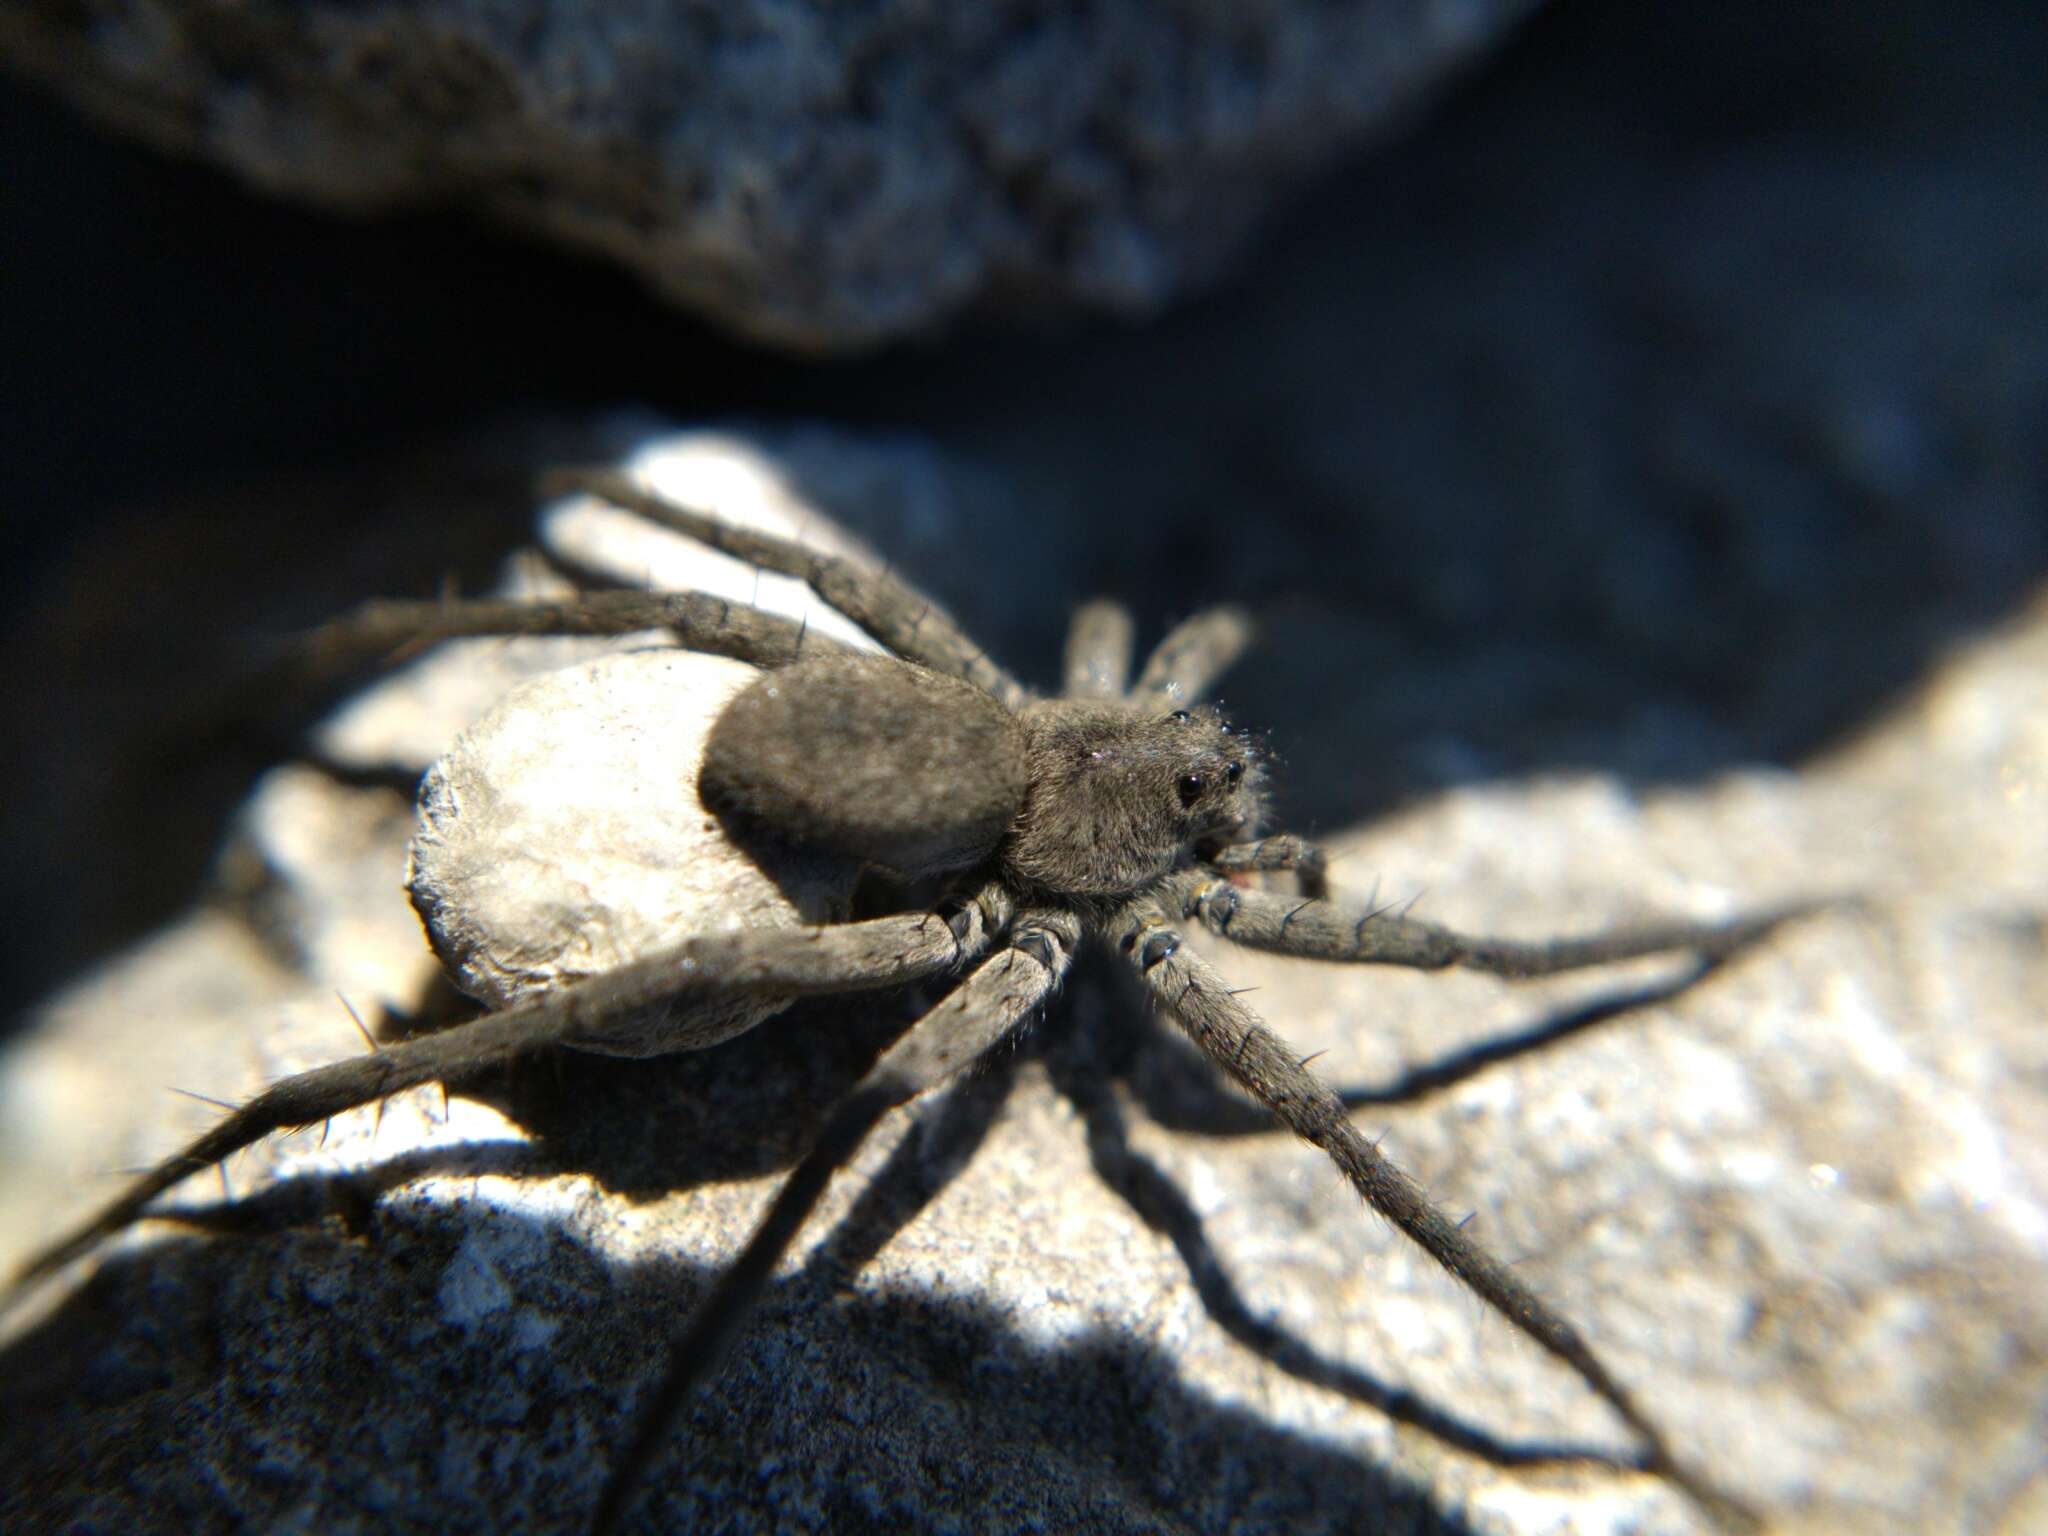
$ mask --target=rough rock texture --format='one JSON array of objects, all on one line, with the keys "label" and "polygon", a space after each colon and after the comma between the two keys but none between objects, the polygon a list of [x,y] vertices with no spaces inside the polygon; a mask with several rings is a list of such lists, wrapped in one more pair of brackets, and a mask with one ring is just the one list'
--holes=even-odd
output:
[{"label": "rough rock texture", "polygon": [[671,5],[433,1],[363,5],[280,0],[224,7],[205,0],[11,1],[0,11],[0,54],[118,128],[221,163],[274,192],[354,209],[454,200],[619,259],[677,300],[734,330],[802,350],[844,349],[927,328],[970,306],[1148,311],[1218,270],[1278,194],[1399,110],[1533,7],[1534,0],[1342,0],[1335,4],[1123,0],[1050,10],[1029,0],[934,5],[908,0],[853,6],[809,0]]},{"label": "rough rock texture", "polygon": [[[2048,1379],[2048,1047],[2048,610],[2037,602],[1933,664],[1920,684],[1795,771],[1748,765],[1661,786],[1612,771],[1534,772],[1452,782],[1328,837],[1340,890],[1416,894],[1439,920],[1523,936],[1581,930],[1648,910],[1716,914],[1819,890],[1860,894],[1865,906],[1807,920],[1684,991],[1656,966],[1535,986],[1307,965],[1206,945],[1260,1009],[1347,1089],[1385,1147],[1578,1321],[1697,1462],[1763,1505],[1786,1530],[2022,1532],[2040,1517]],[[1628,1449],[1596,1402],[1352,1201],[1320,1156],[1270,1132],[1113,986],[1087,972],[1016,1062],[888,1124],[828,1205],[658,1476],[642,1529],[1699,1531],[1696,1513],[1654,1480],[1527,1458],[1542,1448]],[[0,1446],[0,1514],[11,1527],[82,1517],[110,1528],[575,1529],[676,1324],[745,1233],[828,1103],[918,1003],[806,1005],[721,1048],[675,1061],[550,1060],[447,1099],[429,1090],[238,1157],[222,1234],[144,1228],[16,1319],[0,1368],[6,1422],[37,1428]],[[395,792],[282,769],[246,813],[241,840],[271,873],[234,917],[198,912],[53,1001],[5,1061],[0,1239],[17,1254],[114,1185],[84,1171],[159,1155],[212,1114],[158,1090],[172,1082],[227,1096],[361,1045],[332,994],[410,1007],[430,970],[397,886],[409,822]],[[1244,684],[1305,774],[1361,760],[1380,673],[1286,622]],[[1624,763],[1647,726],[1627,717],[1567,737]],[[1712,708],[1667,709],[1659,735],[1710,740]],[[400,700],[439,665],[432,657],[379,692]],[[1297,728],[1281,711],[1314,688],[1324,705]],[[195,1178],[178,1199],[206,1208],[219,1188]],[[943,583],[945,556],[897,566]]]},{"label": "rough rock texture", "polygon": [[[842,919],[854,877],[819,858],[809,869],[782,860],[772,872],[738,848],[697,796],[697,785],[711,725],[758,673],[744,663],[676,652],[672,647],[609,655],[526,682],[465,733],[423,779],[406,889],[450,978],[464,993],[491,1007],[502,1007],[672,946],[681,935]],[[662,1009],[649,1019],[610,1019],[583,1044],[625,1055],[660,1054]],[[785,1007],[788,999],[773,995],[725,1001],[695,1025],[707,1040],[736,1034]]]}]

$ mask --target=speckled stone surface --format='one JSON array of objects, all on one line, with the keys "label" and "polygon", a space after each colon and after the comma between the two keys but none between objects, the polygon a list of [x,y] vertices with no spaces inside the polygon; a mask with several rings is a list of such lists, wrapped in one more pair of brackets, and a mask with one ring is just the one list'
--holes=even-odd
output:
[{"label": "speckled stone surface", "polygon": [[[1578,931],[1649,911],[1714,915],[1821,891],[1864,903],[1793,925],[1697,984],[1609,1018],[1602,1005],[1669,980],[1655,965],[1537,985],[1291,963],[1201,941],[1260,1011],[1354,1098],[1360,1123],[1584,1329],[1691,1458],[1795,1531],[2025,1531],[2043,1508],[2039,1447],[2048,1406],[2048,1043],[2048,613],[2037,602],[1932,662],[1918,684],[1794,770],[1750,765],[1663,785],[1569,768],[1448,780],[1360,824],[1322,828],[1340,893],[1411,897],[1440,921],[1520,936]],[[1216,1087],[1192,1053],[1089,970],[1016,1061],[891,1121],[838,1183],[719,1381],[658,1467],[635,1529],[1697,1532],[1697,1513],[1656,1481],[1531,1452],[1628,1447],[1598,1402],[1354,1203],[1331,1168]],[[235,1158],[225,1232],[146,1226],[10,1318],[0,1396],[12,1433],[0,1451],[0,1512],[12,1526],[79,1518],[100,1529],[576,1529],[676,1326],[748,1229],[827,1104],[918,1005],[899,997],[856,1008],[810,1003],[713,1052],[661,1062],[550,1059],[444,1099],[431,1088]],[[239,905],[195,912],[54,998],[0,1070],[0,1243],[18,1255],[116,1185],[87,1171],[160,1156],[215,1112],[161,1092],[171,1082],[223,1097],[363,1046],[341,1005],[413,1007],[432,970],[399,886],[411,820],[395,790],[279,769],[243,813]],[[1330,776],[1371,749],[1340,706],[1380,684],[1279,622],[1244,686],[1288,747],[1281,771]],[[1269,669],[1291,661],[1335,693],[1291,731]],[[1642,721],[1607,724],[1606,757],[1627,761]],[[1385,1411],[1401,1392],[1425,1406],[1427,1427]],[[211,1207],[221,1188],[201,1177],[178,1200]],[[1707,711],[1659,731],[1709,731]]]}]

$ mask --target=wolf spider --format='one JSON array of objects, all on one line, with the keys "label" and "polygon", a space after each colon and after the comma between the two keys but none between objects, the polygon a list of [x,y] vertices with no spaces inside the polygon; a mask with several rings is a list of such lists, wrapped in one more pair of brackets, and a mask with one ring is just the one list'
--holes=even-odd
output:
[{"label": "wolf spider", "polygon": [[[1249,642],[1250,625],[1237,609],[1204,611],[1168,633],[1131,680],[1133,622],[1114,603],[1088,603],[1072,619],[1061,694],[1041,698],[989,659],[939,607],[893,576],[667,502],[616,471],[565,471],[549,477],[549,491],[589,493],[763,568],[797,576],[889,653],[861,651],[779,615],[698,593],[594,592],[563,601],[375,602],[309,636],[297,662],[325,668],[464,635],[618,635],[663,628],[685,649],[738,659],[761,671],[718,712],[697,782],[703,803],[739,842],[814,852],[942,894],[919,909],[863,920],[706,933],[458,1025],[278,1081],[146,1174],[94,1218],[23,1266],[15,1285],[45,1276],[136,1220],[171,1186],[266,1136],[557,1044],[639,1055],[699,1049],[744,1030],[796,997],[878,989],[960,975],[940,1001],[907,1029],[833,1110],[747,1244],[688,1323],[593,1516],[593,1531],[615,1527],[692,1393],[710,1378],[830,1180],[888,1111],[960,1075],[1018,1030],[1055,993],[1084,939],[1099,940],[1219,1069],[1288,1128],[1329,1155],[1360,1196],[1504,1318],[1575,1372],[1639,1437],[1643,1467],[1670,1480],[1725,1525],[1754,1525],[1744,1506],[1681,1463],[1662,1431],[1570,1323],[1437,1207],[1354,1126],[1341,1100],[1180,936],[1191,921],[1238,945],[1316,959],[1535,977],[1665,952],[1692,952],[1708,963],[1760,937],[1804,907],[1717,923],[1659,923],[1541,944],[1463,935],[1388,907],[1329,898],[1321,853],[1296,835],[1262,835],[1268,767],[1260,745],[1200,699]],[[1251,885],[1255,872],[1291,872],[1298,899]]]}]

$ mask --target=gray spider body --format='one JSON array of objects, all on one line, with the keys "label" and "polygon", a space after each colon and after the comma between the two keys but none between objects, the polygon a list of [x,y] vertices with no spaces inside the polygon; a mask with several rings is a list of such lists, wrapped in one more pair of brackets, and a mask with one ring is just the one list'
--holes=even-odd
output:
[{"label": "gray spider body", "polygon": [[966,871],[988,862],[1013,890],[1055,898],[1128,896],[1169,873],[1199,840],[1245,833],[1263,814],[1256,753],[1215,711],[1162,713],[1134,702],[1041,700],[1012,713],[979,689],[891,657],[837,656],[798,663],[765,676],[728,703],[712,731],[699,780],[704,802],[739,831],[822,848],[910,879]]},{"label": "gray spider body", "polygon": [[[465,802],[503,808],[511,796],[449,755],[424,784],[413,893],[453,974],[492,1010],[472,1022],[284,1079],[255,1097],[23,1270],[22,1281],[50,1272],[145,1214],[159,1193],[276,1130],[312,1123],[418,1084],[468,1075],[544,1047],[571,1045],[629,1055],[711,1046],[803,997],[958,977],[835,1108],[747,1245],[689,1321],[594,1514],[593,1529],[611,1528],[660,1454],[690,1394],[713,1375],[773,1269],[833,1177],[884,1114],[983,1058],[1054,994],[1085,937],[1099,938],[1218,1068],[1287,1127],[1326,1152],[1359,1194],[1529,1338],[1567,1363],[1643,1442],[1642,1461],[1731,1525],[1748,1524],[1747,1512],[1683,1465],[1662,1433],[1576,1330],[1380,1155],[1334,1094],[1178,935],[1192,921],[1235,943],[1318,959],[1534,976],[1665,951],[1693,951],[1707,965],[1794,915],[1789,909],[1720,924],[1663,923],[1542,945],[1468,937],[1387,909],[1328,898],[1319,853],[1296,836],[1257,836],[1266,809],[1266,768],[1254,743],[1198,700],[1249,641],[1249,623],[1231,608],[1196,615],[1167,636],[1131,680],[1131,621],[1114,604],[1092,603],[1075,615],[1060,697],[1038,698],[995,665],[930,601],[889,576],[665,502],[618,475],[595,471],[561,481],[768,568],[796,575],[894,654],[872,656],[767,612],[696,593],[605,592],[559,603],[375,604],[311,637],[298,663],[322,666],[456,635],[670,633],[685,651],[732,658],[757,671],[728,671],[700,731],[669,754],[648,751],[638,722],[624,728],[650,773],[694,786],[675,815],[706,860],[740,857],[670,912],[677,927],[630,945],[559,935],[581,958],[552,970],[528,971],[527,940],[498,944],[477,876],[511,864],[517,896],[563,907],[604,901],[586,880],[527,881],[517,849],[451,854]],[[887,871],[920,906],[871,919],[846,921],[845,897],[867,869]],[[1300,895],[1264,890],[1251,876],[1289,873]],[[670,666],[669,651],[631,665]]]}]

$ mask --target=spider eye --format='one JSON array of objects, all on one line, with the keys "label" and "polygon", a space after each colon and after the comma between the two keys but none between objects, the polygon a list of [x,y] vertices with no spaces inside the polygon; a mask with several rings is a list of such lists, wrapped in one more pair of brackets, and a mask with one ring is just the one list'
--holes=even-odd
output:
[{"label": "spider eye", "polygon": [[1174,710],[1168,717],[1172,722],[1183,724],[1190,722],[1192,717],[1187,710]]},{"label": "spider eye", "polygon": [[1180,777],[1177,786],[1178,796],[1183,807],[1191,807],[1200,796],[1205,786],[1205,779],[1200,773],[1191,773]]},{"label": "spider eye", "polygon": [[1242,778],[1244,770],[1242,763],[1233,762],[1227,765],[1225,774],[1226,780],[1230,785],[1236,785]]}]

